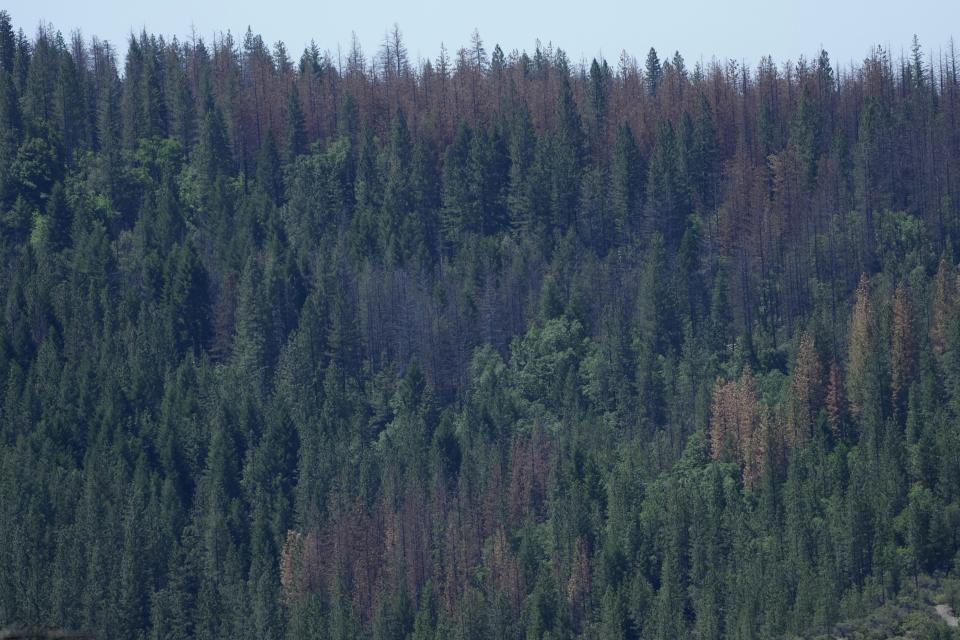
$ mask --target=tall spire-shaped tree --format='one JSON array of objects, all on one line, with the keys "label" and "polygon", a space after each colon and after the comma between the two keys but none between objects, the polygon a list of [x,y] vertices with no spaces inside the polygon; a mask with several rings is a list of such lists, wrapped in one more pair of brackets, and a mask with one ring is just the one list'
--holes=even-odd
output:
[{"label": "tall spire-shaped tree", "polygon": [[300,101],[299,91],[296,83],[291,83],[287,103],[285,123],[285,150],[288,162],[307,151],[307,135],[304,115]]},{"label": "tall spire-shaped tree", "polygon": [[647,173],[645,163],[630,126],[625,122],[619,126],[614,144],[610,170],[611,190],[610,198],[618,242],[624,241],[628,232],[637,230],[640,224]]},{"label": "tall spire-shaped tree", "polygon": [[663,70],[657,53],[655,48],[651,47],[646,58],[645,67],[645,81],[648,95],[652,97],[656,95],[662,80],[663,74]]},{"label": "tall spire-shaped tree", "polygon": [[847,389],[850,407],[854,415],[860,422],[861,428],[868,428],[871,432],[878,428],[883,414],[882,408],[880,348],[876,313],[871,297],[867,276],[863,275],[856,291],[855,300],[850,322]]},{"label": "tall spire-shaped tree", "polygon": [[918,366],[917,346],[914,325],[914,313],[910,295],[902,282],[895,290],[893,305],[893,319],[890,370],[891,378],[891,394],[892,406],[898,418],[903,418],[906,410],[907,392],[915,378]]},{"label": "tall spire-shaped tree", "polygon": [[561,68],[560,88],[550,142],[551,194],[552,224],[563,231],[576,217],[584,154],[583,134],[580,115],[575,104],[567,70]]}]

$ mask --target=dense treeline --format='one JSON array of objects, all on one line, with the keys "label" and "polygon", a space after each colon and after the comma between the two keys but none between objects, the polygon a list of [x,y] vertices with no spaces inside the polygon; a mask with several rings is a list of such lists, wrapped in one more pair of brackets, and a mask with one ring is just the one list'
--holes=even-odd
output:
[{"label": "dense treeline", "polygon": [[31,39],[0,16],[0,622],[56,624],[103,638],[679,638],[756,638],[820,632],[916,588],[919,575],[953,571],[960,542],[960,298],[956,252],[960,234],[960,89],[954,52],[895,59],[879,48],[854,69],[834,68],[826,53],[781,66],[766,58],[754,70],[731,61],[688,66],[681,56],[572,65],[561,50],[538,45],[533,54],[487,50],[478,34],[459,52],[413,65],[396,28],[370,60],[356,46],[340,57],[309,47],[298,59],[253,35],[181,42],[144,34],[130,39],[123,64],[110,44],[41,27]]}]

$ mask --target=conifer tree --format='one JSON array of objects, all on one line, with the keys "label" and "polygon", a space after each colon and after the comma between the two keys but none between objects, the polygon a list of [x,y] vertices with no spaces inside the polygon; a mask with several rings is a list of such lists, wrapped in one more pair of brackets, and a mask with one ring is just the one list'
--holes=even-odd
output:
[{"label": "conifer tree", "polygon": [[[608,114],[608,84],[610,80],[610,71],[605,61],[601,64],[594,58],[590,66],[589,79],[590,77],[589,91],[590,119],[590,140],[601,141],[605,137]],[[593,153],[598,156],[600,149],[593,147]]]},{"label": "conifer tree", "polygon": [[700,93],[697,100],[697,108],[694,123],[692,147],[686,163],[686,169],[693,203],[704,214],[712,212],[717,204],[717,190],[720,177],[720,165],[717,130],[712,107],[704,94]]},{"label": "conifer tree", "polygon": [[247,262],[240,277],[237,296],[235,334],[232,357],[237,370],[243,378],[257,385],[262,384],[265,368],[268,364],[267,341],[267,334],[269,330],[267,312],[264,306],[264,298],[262,292],[263,273],[257,261],[251,257]]},{"label": "conifer tree", "polygon": [[296,83],[291,84],[287,103],[285,123],[285,151],[288,162],[307,151],[307,136],[305,119],[301,105],[299,91]]},{"label": "conifer tree", "polygon": [[218,106],[214,102],[211,96],[208,96],[204,108],[204,114],[194,155],[194,159],[199,173],[208,189],[212,187],[219,175],[225,175],[229,173],[233,165],[225,126],[222,114]]},{"label": "conifer tree", "polygon": [[636,141],[628,124],[623,122],[618,129],[616,140],[613,149],[610,174],[611,180],[611,193],[610,198],[618,240],[623,242],[630,231],[639,229],[647,171]]},{"label": "conifer tree", "polygon": [[554,125],[550,138],[550,184],[551,222],[553,227],[565,231],[576,218],[584,153],[583,134],[580,115],[574,102],[568,75],[564,72],[561,78],[561,84],[554,119]]},{"label": "conifer tree", "polygon": [[507,202],[511,223],[515,228],[524,229],[531,227],[538,219],[538,200],[535,196],[536,192],[536,184],[539,177],[535,172],[536,134],[533,127],[529,110],[525,102],[515,109],[510,134],[509,152],[510,156],[509,183],[507,197]]},{"label": "conifer tree", "polygon": [[836,438],[843,438],[846,434],[847,409],[843,378],[838,362],[833,361],[830,367],[826,394],[827,420]]},{"label": "conifer tree", "polygon": [[646,85],[648,96],[655,97],[662,81],[663,71],[659,58],[655,49],[651,47],[646,58],[645,65],[645,76],[644,80]]},{"label": "conifer tree", "polygon": [[935,355],[940,359],[944,357],[947,347],[948,325],[956,297],[956,283],[952,268],[945,257],[941,257],[933,283],[930,335],[932,349]]},{"label": "conifer tree", "polygon": [[848,401],[852,413],[859,421],[861,428],[876,429],[883,415],[882,409],[880,348],[876,315],[869,288],[869,280],[863,274],[856,291],[854,305],[850,321],[847,378]]},{"label": "conifer tree", "polygon": [[279,205],[284,190],[283,179],[279,156],[273,134],[269,129],[264,137],[257,159],[256,168],[256,176],[258,185],[273,204]]},{"label": "conifer tree", "polygon": [[685,219],[689,212],[688,194],[683,173],[679,143],[672,124],[668,121],[660,124],[649,164],[646,192],[646,203],[647,233],[656,232],[662,235],[667,247],[673,248],[678,246],[683,232]]},{"label": "conifer tree", "polygon": [[402,110],[398,110],[392,123],[386,161],[386,181],[384,186],[380,232],[386,258],[390,263],[401,264],[414,255],[424,239],[420,234],[422,230],[416,225],[411,225],[414,205],[411,185],[412,145],[405,115]]},{"label": "conifer tree", "polygon": [[208,279],[207,274],[200,260],[193,242],[188,241],[174,250],[170,258],[163,293],[163,298],[167,311],[172,343],[178,355],[185,351],[197,355],[206,347],[210,335],[208,292]]},{"label": "conifer tree", "polygon": [[462,234],[468,231],[475,231],[480,212],[476,210],[471,196],[470,155],[473,137],[473,132],[467,123],[462,122],[451,145],[447,150],[444,159],[442,227],[445,243],[449,246],[457,246],[462,240]]},{"label": "conifer tree", "polygon": [[893,301],[893,318],[890,368],[892,404],[897,416],[902,418],[906,409],[906,394],[915,378],[918,366],[916,337],[914,331],[914,314],[912,304],[905,286],[901,283],[896,289]]},{"label": "conifer tree", "polygon": [[794,448],[804,446],[813,435],[817,417],[822,401],[821,364],[812,335],[805,331],[797,348],[790,389],[790,411],[788,429],[789,444]]}]

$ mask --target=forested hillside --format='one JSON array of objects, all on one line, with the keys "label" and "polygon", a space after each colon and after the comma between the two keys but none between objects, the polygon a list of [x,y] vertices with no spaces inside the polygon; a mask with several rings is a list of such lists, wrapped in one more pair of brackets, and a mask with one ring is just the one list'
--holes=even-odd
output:
[{"label": "forested hillside", "polygon": [[960,545],[960,84],[953,45],[894,56],[879,48],[856,66],[835,66],[824,51],[797,61],[686,63],[680,54],[579,63],[551,45],[509,54],[474,35],[467,47],[414,63],[395,28],[379,51],[290,52],[253,34],[184,41],[141,33],[119,47],[46,27],[27,35],[0,14],[0,623],[55,625],[100,638],[744,638],[819,634],[916,590],[925,576],[956,577]]}]

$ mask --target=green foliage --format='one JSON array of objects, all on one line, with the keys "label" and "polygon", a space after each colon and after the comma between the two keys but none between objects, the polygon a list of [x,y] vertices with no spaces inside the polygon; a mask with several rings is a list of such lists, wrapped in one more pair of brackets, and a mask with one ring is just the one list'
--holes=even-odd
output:
[{"label": "green foliage", "polygon": [[144,33],[130,37],[122,69],[109,45],[40,28],[29,41],[0,10],[0,622],[52,625],[99,638],[743,638],[836,635],[947,637],[927,598],[941,597],[956,609],[960,535],[960,295],[956,280],[958,82],[946,65],[938,77],[916,45],[898,75],[880,50],[851,72],[835,73],[825,52],[781,74],[768,58],[754,69],[662,61],[652,48],[642,69],[626,55],[615,72],[604,59],[572,71],[564,52],[549,46],[512,56],[474,36],[469,50],[412,68],[398,27],[374,61],[354,51],[334,61],[312,42],[295,64],[281,42],[271,51],[257,35],[169,41]]}]

